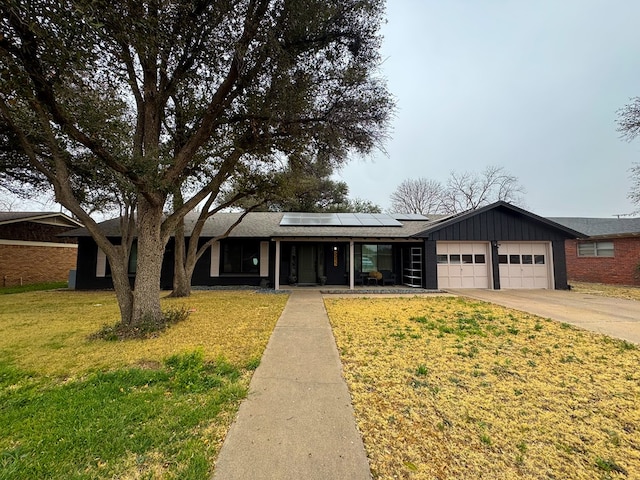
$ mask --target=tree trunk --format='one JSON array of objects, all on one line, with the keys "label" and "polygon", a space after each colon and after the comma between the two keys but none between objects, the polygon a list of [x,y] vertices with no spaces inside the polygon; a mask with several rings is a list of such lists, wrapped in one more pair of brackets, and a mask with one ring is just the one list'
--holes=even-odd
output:
[{"label": "tree trunk", "polygon": [[124,324],[131,324],[132,322],[134,297],[129,278],[127,268],[123,268],[123,264],[127,264],[129,262],[110,262],[113,284],[117,299],[121,317],[121,322]]},{"label": "tree trunk", "polygon": [[175,235],[175,246],[173,289],[172,293],[169,295],[172,297],[186,297],[190,296],[191,290],[191,278],[193,271],[188,272],[186,266],[184,218],[182,219],[176,228]]},{"label": "tree trunk", "polygon": [[143,320],[160,320],[162,316],[160,304],[160,285],[161,271],[165,245],[161,237],[162,211],[162,204],[153,205],[143,197],[139,201],[137,222],[138,248],[136,276],[133,294],[133,311],[130,325],[140,324]]}]

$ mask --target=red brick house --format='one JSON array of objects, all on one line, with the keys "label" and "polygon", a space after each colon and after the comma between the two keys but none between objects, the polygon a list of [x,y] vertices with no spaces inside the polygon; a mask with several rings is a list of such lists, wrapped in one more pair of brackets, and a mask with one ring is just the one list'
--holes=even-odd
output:
[{"label": "red brick house", "polygon": [[76,269],[77,247],[77,239],[58,236],[82,225],[75,220],[61,213],[49,212],[0,212],[0,286],[11,286],[36,283],[68,280],[69,271]]},{"label": "red brick house", "polygon": [[592,282],[597,283],[640,286],[640,218],[553,218],[552,220],[584,234],[587,238],[579,239],[569,239],[565,241],[566,252],[567,272],[569,281]]}]

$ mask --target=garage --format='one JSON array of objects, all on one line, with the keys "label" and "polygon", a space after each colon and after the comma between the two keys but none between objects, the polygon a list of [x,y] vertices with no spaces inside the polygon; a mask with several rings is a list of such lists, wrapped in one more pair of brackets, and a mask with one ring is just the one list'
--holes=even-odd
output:
[{"label": "garage", "polygon": [[498,245],[498,258],[501,289],[546,289],[551,288],[551,276],[550,271],[549,244],[530,242],[523,243],[509,242],[503,242]]},{"label": "garage", "polygon": [[481,242],[437,242],[437,262],[438,284],[441,288],[490,288],[489,259],[489,244]]},{"label": "garage", "polygon": [[582,234],[513,205],[500,201],[477,209],[434,220],[428,228],[413,236],[424,240],[423,287],[429,289],[465,288],[486,289],[569,289],[566,271],[565,240],[581,238]]}]

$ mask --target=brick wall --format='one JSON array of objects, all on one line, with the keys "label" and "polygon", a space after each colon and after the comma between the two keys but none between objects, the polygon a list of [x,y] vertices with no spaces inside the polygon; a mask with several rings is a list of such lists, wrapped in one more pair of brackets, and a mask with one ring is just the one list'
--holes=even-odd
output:
[{"label": "brick wall", "polygon": [[567,240],[565,244],[566,253],[567,271],[569,280],[585,282],[626,285],[640,285],[640,280],[636,275],[636,267],[640,262],[640,237],[630,237],[626,238],[607,239],[602,241],[612,241],[614,245],[614,257],[577,257],[577,240]]},{"label": "brick wall", "polygon": [[0,286],[14,286],[22,284],[29,284],[54,281],[68,281],[69,270],[76,269],[77,248],[69,247],[18,245],[0,245]]}]

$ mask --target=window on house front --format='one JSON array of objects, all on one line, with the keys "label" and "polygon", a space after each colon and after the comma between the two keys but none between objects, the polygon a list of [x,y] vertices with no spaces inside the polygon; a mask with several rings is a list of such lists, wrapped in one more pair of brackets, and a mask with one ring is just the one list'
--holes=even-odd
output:
[{"label": "window on house front", "polygon": [[[129,256],[128,267],[128,275],[135,275],[137,272],[137,251],[138,247],[137,240],[134,240],[132,243]],[[111,267],[109,262],[105,257],[105,270],[104,275],[97,275],[102,276],[111,277],[112,275]]]},{"label": "window on house front", "polygon": [[583,243],[578,243],[577,254],[580,257],[614,257],[614,247],[613,242],[585,242]]},{"label": "window on house front", "polygon": [[389,271],[393,270],[392,246],[387,244],[363,244],[361,245],[355,245],[355,267],[363,272],[389,270]]},{"label": "window on house front", "polygon": [[132,275],[135,275],[137,271],[137,252],[138,246],[137,241],[134,241],[131,246],[128,265],[128,273]]},{"label": "window on house front", "polygon": [[227,242],[222,245],[221,252],[221,259],[222,273],[229,274],[259,274],[260,245],[260,241],[246,241],[244,242]]}]

